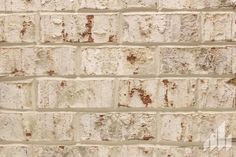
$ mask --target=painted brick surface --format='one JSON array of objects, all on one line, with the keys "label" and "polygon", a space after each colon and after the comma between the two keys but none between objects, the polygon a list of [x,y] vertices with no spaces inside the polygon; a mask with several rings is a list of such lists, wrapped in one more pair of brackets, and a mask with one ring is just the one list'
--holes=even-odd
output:
[{"label": "painted brick surface", "polygon": [[235,140],[236,136],[236,26],[236,0],[0,0],[0,157],[173,157],[232,157],[236,156]]}]

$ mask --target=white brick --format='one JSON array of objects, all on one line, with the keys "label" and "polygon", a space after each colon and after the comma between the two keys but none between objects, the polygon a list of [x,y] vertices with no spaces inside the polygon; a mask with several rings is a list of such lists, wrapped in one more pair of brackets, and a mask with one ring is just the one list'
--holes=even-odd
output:
[{"label": "white brick", "polygon": [[197,88],[196,83],[196,79],[160,79],[158,83],[158,92],[157,97],[158,107],[165,108],[195,108],[197,107],[196,98],[195,99],[196,94],[196,90]]},{"label": "white brick", "polygon": [[118,94],[119,92],[118,101],[118,107],[135,107],[139,108],[148,107],[157,107],[157,105],[156,96],[158,87],[157,86],[157,80],[151,79],[122,79],[120,80],[119,81],[119,85]]},{"label": "white brick", "polygon": [[112,10],[121,9],[120,2],[120,0],[79,0],[79,9],[102,9],[100,10],[105,9],[110,9]]},{"label": "white brick", "polygon": [[38,80],[38,107],[41,108],[105,108],[112,107],[113,103],[114,96],[113,92],[114,88],[114,83],[113,79],[104,79],[106,80],[99,79],[95,80],[89,79],[63,80],[59,79],[55,80],[49,79],[45,79],[43,80]]},{"label": "white brick", "polygon": [[156,139],[156,115],[153,113],[86,113],[82,114],[82,113],[77,117],[79,122],[75,124],[76,128],[76,139],[82,141],[132,141],[136,140],[147,141],[151,141]]},{"label": "white brick", "polygon": [[25,81],[21,81],[7,82],[1,82],[0,85],[0,108],[7,109],[32,109],[33,98],[32,97],[33,93],[32,92],[32,82],[31,80],[27,81],[29,80]]},{"label": "white brick", "polygon": [[0,140],[3,141],[23,141],[27,140],[34,141],[69,141],[73,139],[73,126],[72,128],[73,114],[71,113],[4,113],[0,114],[0,124],[1,128],[0,133]]},{"label": "white brick", "polygon": [[0,38],[0,42],[20,43],[25,42],[35,42],[36,40],[36,26],[37,28],[36,19],[36,14],[10,14],[8,15],[0,14],[0,31],[1,33]]},{"label": "white brick", "polygon": [[19,11],[37,11],[39,7],[40,1],[41,0],[5,0],[6,11],[10,11],[14,12]]},{"label": "white brick", "polygon": [[76,10],[78,5],[78,1],[82,1],[80,0],[55,0],[57,1],[53,0],[38,0],[36,1],[40,1],[40,9],[43,11],[74,11]]},{"label": "white brick", "polygon": [[160,113],[160,121],[158,124],[159,128],[158,133],[158,140],[162,142],[195,142],[199,141],[199,119],[197,114],[185,113]]},{"label": "white brick", "polygon": [[89,47],[82,47],[81,52],[81,70],[83,75],[151,75],[155,74],[155,70],[154,59],[155,57],[153,48],[145,47],[95,47],[97,48]]},{"label": "white brick", "polygon": [[200,34],[199,30],[200,26],[200,21],[198,13],[187,14],[179,13],[172,14],[168,14],[158,13],[159,14],[151,13],[128,13],[123,15],[124,22],[122,24],[123,28],[122,37],[123,42],[136,42],[140,43],[145,42],[194,42],[199,41]]},{"label": "white brick", "polygon": [[120,0],[121,2],[122,8],[151,8],[156,9],[158,4],[158,0]]},{"label": "white brick", "polygon": [[69,13],[65,14],[60,13],[56,14],[41,14],[41,37],[42,35],[41,42],[61,43],[65,43],[67,42],[74,43],[82,42],[101,43],[116,42],[118,37],[118,18],[117,14],[104,13],[102,14],[78,14],[74,13],[74,14]]},{"label": "white brick", "polygon": [[31,147],[30,147],[26,145],[9,145],[5,146],[0,146],[0,151],[1,157],[32,157],[33,155],[33,153]]},{"label": "white brick", "polygon": [[226,74],[233,74],[235,61],[234,51],[234,47],[220,46],[213,47],[209,46],[195,47],[175,47],[171,46],[173,47],[161,47],[159,51],[160,51],[160,74],[186,75],[189,74],[215,74],[221,75]]},{"label": "white brick", "polygon": [[235,108],[236,106],[236,90],[234,86],[227,83],[229,79],[216,79],[213,78],[209,79],[199,79],[198,82],[198,90],[197,99],[198,97],[197,104],[199,104],[200,109],[201,108]]},{"label": "white brick", "polygon": [[76,47],[55,47],[39,46],[34,47],[4,47],[0,48],[0,75],[5,76],[26,76],[49,75],[60,75],[64,76],[69,75],[74,75],[76,66]]},{"label": "white brick", "polygon": [[233,14],[231,13],[203,13],[202,18],[202,40],[205,41],[232,41],[232,32],[231,34],[232,28],[232,19]]}]

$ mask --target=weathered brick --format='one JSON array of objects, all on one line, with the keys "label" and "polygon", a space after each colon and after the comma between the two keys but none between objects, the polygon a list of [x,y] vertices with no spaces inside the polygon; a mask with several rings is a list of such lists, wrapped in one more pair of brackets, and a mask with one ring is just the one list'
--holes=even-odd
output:
[{"label": "weathered brick", "polygon": [[160,113],[160,121],[158,124],[159,127],[158,132],[158,140],[162,142],[195,142],[199,141],[199,118],[197,114],[191,113]]},{"label": "weathered brick", "polygon": [[75,43],[82,42],[99,43],[103,43],[116,42],[118,37],[118,18],[117,14],[108,13],[98,14],[90,14],[64,13],[64,14],[61,13],[57,14],[41,14],[41,41],[47,43],[47,42],[56,43]]},{"label": "weathered brick", "polygon": [[79,0],[79,5],[78,3],[79,9],[102,9],[100,10],[105,9],[110,9],[112,10],[121,9],[120,2],[120,0]]},{"label": "weathered brick", "polygon": [[32,157],[33,155],[33,153],[31,147],[26,145],[1,145],[0,148],[0,153],[1,157]]},{"label": "weathered brick", "polygon": [[234,157],[236,152],[233,151],[236,149],[235,146],[232,146],[232,148],[227,148],[227,151],[226,148],[221,148],[223,149],[214,148],[212,151],[209,147],[208,149],[204,148],[207,150],[200,149],[199,153],[200,157]]},{"label": "weathered brick", "polygon": [[31,109],[32,107],[33,100],[32,97],[32,80],[26,80],[28,81],[23,81],[5,82],[0,82],[0,108],[7,109]]},{"label": "weathered brick", "polygon": [[25,76],[46,75],[44,76],[53,75],[60,75],[64,76],[69,75],[74,75],[76,66],[76,48],[69,46],[56,47],[48,46],[38,46],[34,47],[0,47],[0,75],[5,76]]},{"label": "weathered brick", "polygon": [[1,3],[0,7],[0,11],[5,11],[6,10],[5,1],[6,0],[1,0],[0,5]]},{"label": "weathered brick", "polygon": [[174,147],[166,146],[157,146],[157,157],[173,157],[171,156],[176,157],[199,157],[198,153],[198,149],[195,147],[187,146],[189,147],[180,147],[172,146]]},{"label": "weathered brick", "polygon": [[39,108],[95,108],[105,108],[112,107],[113,103],[114,96],[113,92],[114,88],[114,79],[98,79],[94,80],[90,79],[69,79],[65,80],[57,79],[51,80],[53,79],[39,79],[38,82],[38,103],[37,103]]},{"label": "weathered brick", "polygon": [[214,47],[210,46],[203,46],[201,47],[160,47],[160,58],[159,56],[160,64],[160,74],[176,74],[180,75],[195,74],[217,74],[221,75],[226,74],[233,74],[234,70],[235,58],[233,51],[234,47],[224,46],[218,46]]},{"label": "weathered brick", "polygon": [[151,141],[156,138],[156,117],[155,113],[86,113],[78,115],[78,120],[79,122],[75,124],[76,132],[76,139],[82,141],[131,141],[138,140],[147,141]]},{"label": "weathered brick", "polygon": [[189,108],[193,107],[195,108],[197,107],[196,98],[196,90],[197,88],[196,83],[197,83],[196,79],[160,79],[158,83],[158,94],[157,98],[158,106],[162,107],[163,108]]},{"label": "weathered brick", "polygon": [[234,8],[235,5],[232,0],[190,0],[192,1],[186,0],[160,0],[159,4],[161,9],[180,9],[178,10],[185,9],[189,10],[194,9],[221,9],[230,8]]},{"label": "weathered brick", "polygon": [[53,0],[40,0],[40,6],[42,11],[73,11],[77,10],[78,2],[78,1],[82,1],[80,0],[55,0],[57,1]]},{"label": "weathered brick", "polygon": [[155,56],[154,52],[154,48],[148,47],[95,47],[97,48],[91,47],[82,47],[81,52],[81,73],[84,75],[151,75],[155,74],[155,69],[154,60]]},{"label": "weathered brick", "polygon": [[120,0],[121,2],[122,9],[123,8],[152,8],[156,9],[158,4],[158,0]]},{"label": "weathered brick", "polygon": [[[218,128],[220,128],[220,131],[225,131],[225,135],[226,136],[222,137],[226,139],[231,134],[233,139],[236,135],[236,113],[231,112],[227,112],[219,113],[221,112],[211,113],[203,112],[201,115],[200,132],[201,142],[205,142],[208,138],[209,140],[211,135],[212,136],[217,135]],[[221,139],[219,135],[218,138],[217,137],[215,138],[220,140]],[[225,123],[225,127],[223,126]],[[212,138],[211,140],[213,140]]]},{"label": "weathered brick", "polygon": [[119,92],[118,99],[118,107],[142,107],[140,108],[147,107],[157,107],[156,95],[158,87],[157,86],[157,80],[151,79],[121,79],[120,81],[119,79],[119,83],[118,94]]},{"label": "weathered brick", "polygon": [[73,114],[71,113],[1,113],[0,116],[0,124],[1,128],[0,133],[0,141],[23,141],[27,140],[34,141],[69,141],[73,139],[73,134],[72,130],[73,130],[72,124],[73,118]]},{"label": "weathered brick", "polygon": [[1,33],[0,38],[0,42],[18,43],[27,42],[35,42],[36,40],[36,26],[37,28],[36,21],[36,14],[7,14],[9,15],[4,14],[0,14],[0,31]]},{"label": "weathered brick", "polygon": [[227,13],[203,13],[202,18],[202,40],[205,41],[232,41],[232,17],[233,13],[229,13],[225,12]]},{"label": "weathered brick", "polygon": [[127,13],[123,14],[123,18],[124,22],[122,24],[123,28],[123,32],[122,36],[123,42],[139,42],[137,43],[146,42],[194,42],[199,41],[200,34],[199,30],[200,26],[200,19],[199,14],[195,13],[189,14],[177,13],[173,14],[167,13],[166,14],[160,13],[157,14],[153,13]]},{"label": "weathered brick", "polygon": [[206,79],[200,79],[198,80],[198,84],[197,99],[198,97],[197,104],[198,104],[200,108],[235,108],[236,106],[236,90],[235,86],[227,83],[229,79],[219,79],[210,78]]},{"label": "weathered brick", "polygon": [[39,7],[40,1],[41,0],[5,0],[6,11],[14,11],[12,12],[21,11],[37,11]]}]

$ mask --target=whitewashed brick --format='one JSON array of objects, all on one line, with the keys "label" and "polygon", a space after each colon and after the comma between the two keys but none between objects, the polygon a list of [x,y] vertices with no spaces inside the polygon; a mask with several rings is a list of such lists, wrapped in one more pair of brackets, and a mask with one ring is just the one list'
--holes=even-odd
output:
[{"label": "whitewashed brick", "polygon": [[157,98],[158,106],[159,106],[163,108],[192,108],[190,107],[195,108],[197,107],[196,98],[196,90],[197,88],[196,83],[197,83],[196,79],[160,79],[158,83],[158,91]]},{"label": "whitewashed brick", "polygon": [[159,127],[158,132],[158,140],[164,142],[195,142],[199,141],[199,118],[197,114],[189,113],[160,113],[160,121],[158,124]]},{"label": "whitewashed brick", "polygon": [[173,14],[169,14],[157,13],[159,14],[151,13],[127,13],[123,14],[123,18],[124,22],[122,23],[123,29],[122,38],[123,42],[136,42],[140,43],[145,42],[194,42],[199,41],[200,34],[199,30],[200,24],[199,14],[195,13],[189,14],[177,13]]},{"label": "whitewashed brick", "polygon": [[[221,137],[219,135],[217,139],[217,136],[216,139],[223,140],[224,137],[226,139],[231,134],[233,139],[236,135],[236,113],[230,112],[225,112],[221,113],[219,112],[213,113],[215,112],[210,113],[204,112],[201,114],[201,117],[200,130],[201,142],[204,142],[212,136],[217,135],[218,128],[220,128],[220,131],[225,131],[225,136]],[[211,140],[213,140],[212,138]],[[224,125],[226,126],[223,126]]]},{"label": "whitewashed brick", "polygon": [[26,145],[9,145],[5,146],[1,145],[0,148],[0,153],[1,157],[32,157],[33,155],[33,153],[31,147]]},{"label": "whitewashed brick", "polygon": [[31,109],[32,107],[33,100],[32,95],[32,89],[33,91],[32,85],[32,81],[30,80],[26,80],[28,81],[23,81],[5,82],[1,82],[0,85],[0,108],[7,109]]},{"label": "whitewashed brick", "polygon": [[158,0],[120,0],[121,2],[122,8],[151,8],[156,9],[158,4]]},{"label": "whitewashed brick", "polygon": [[6,11],[10,11],[14,12],[19,11],[37,11],[39,7],[40,1],[41,0],[5,0]]},{"label": "whitewashed brick", "polygon": [[236,89],[233,85],[226,83],[231,79],[219,79],[209,78],[207,79],[199,79],[198,82],[198,92],[197,96],[198,100],[197,99],[197,104],[199,104],[200,108],[235,108],[236,106]]},{"label": "whitewashed brick", "polygon": [[38,27],[36,24],[36,14],[7,14],[9,15],[4,14],[0,14],[0,31],[1,33],[0,38],[0,42],[19,43],[25,42],[29,42],[31,43],[36,41],[36,27]]},{"label": "whitewashed brick", "polygon": [[226,74],[233,74],[235,65],[235,60],[234,51],[234,47],[223,46],[219,47],[201,46],[203,47],[161,47],[159,51],[160,51],[160,74],[174,74],[178,75],[197,74],[217,74],[221,75]]},{"label": "whitewashed brick", "polygon": [[56,14],[41,14],[41,40],[42,42],[61,43],[65,43],[67,42],[74,43],[82,42],[101,43],[116,42],[118,37],[118,18],[117,14],[108,13],[98,14],[87,14],[67,13],[65,14],[60,13]]},{"label": "whitewashed brick", "polygon": [[114,10],[121,9],[120,2],[120,0],[79,0],[79,5],[78,3],[79,9],[101,9],[99,10],[105,9],[109,9]]},{"label": "whitewashed brick", "polygon": [[119,79],[119,83],[118,94],[119,92],[118,101],[118,107],[135,107],[139,108],[148,107],[157,107],[156,95],[158,87],[157,86],[157,80],[151,79],[121,79],[120,81]]},{"label": "whitewashed brick", "polygon": [[154,53],[154,49],[149,47],[95,47],[97,48],[91,47],[82,47],[81,52],[81,73],[84,75],[151,75],[155,74],[155,70],[154,59],[155,57]]},{"label": "whitewashed brick", "polygon": [[5,76],[24,76],[47,75],[60,75],[64,76],[69,75],[74,75],[76,66],[76,48],[68,46],[69,47],[60,47],[40,46],[34,47],[4,47],[0,48],[0,75]]},{"label": "whitewashed brick", "polygon": [[187,146],[189,147],[178,147],[172,146],[174,147],[164,146],[158,146],[156,152],[157,150],[157,157],[173,157],[171,156],[176,157],[199,157],[198,153],[198,149],[195,147]]},{"label": "whitewashed brick", "polygon": [[156,125],[155,127],[156,119],[156,115],[153,113],[86,113],[78,115],[79,123],[75,124],[76,132],[76,139],[82,141],[132,141],[136,140],[147,141],[153,141],[156,137]]},{"label": "whitewashed brick", "polygon": [[235,5],[232,0],[190,0],[192,1],[186,0],[159,0],[160,8],[163,9],[179,9],[179,10],[183,9],[187,10],[196,9],[219,9],[230,8],[234,8],[234,4]]},{"label": "whitewashed brick", "polygon": [[233,14],[231,13],[203,13],[202,18],[202,38],[203,42],[206,41],[232,41],[232,19]]},{"label": "whitewashed brick", "polygon": [[73,139],[73,126],[72,128],[73,114],[71,113],[1,113],[0,116],[0,124],[1,128],[0,133],[0,141],[23,141],[27,140],[34,141],[69,141]]},{"label": "whitewashed brick", "polygon": [[82,0],[39,0],[37,1],[40,1],[40,9],[43,11],[75,11],[77,9],[78,3],[78,2]]},{"label": "whitewashed brick", "polygon": [[113,92],[114,88],[114,79],[104,79],[106,80],[99,79],[95,80],[89,79],[63,80],[59,79],[55,80],[49,79],[38,80],[38,107],[41,108],[103,108],[112,107],[113,103],[114,96]]},{"label": "whitewashed brick", "polygon": [[234,157],[235,155],[235,148],[236,150],[235,146],[232,146],[232,148],[227,148],[227,151],[225,147],[221,149],[217,148],[216,148],[212,150],[209,148],[204,148],[207,150],[200,149],[199,153],[200,157]]}]

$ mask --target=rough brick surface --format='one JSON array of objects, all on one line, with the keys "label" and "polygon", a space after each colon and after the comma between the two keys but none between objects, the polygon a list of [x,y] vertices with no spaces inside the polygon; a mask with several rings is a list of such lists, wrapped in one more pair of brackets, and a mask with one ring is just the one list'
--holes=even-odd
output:
[{"label": "rough brick surface", "polygon": [[236,0],[0,0],[0,157],[173,157],[232,157],[236,156],[235,140],[236,136],[236,15]]}]

